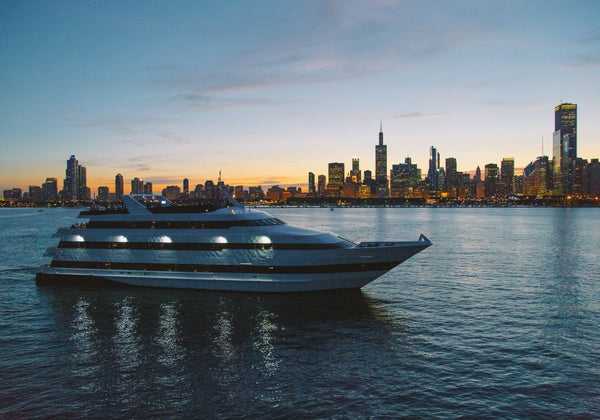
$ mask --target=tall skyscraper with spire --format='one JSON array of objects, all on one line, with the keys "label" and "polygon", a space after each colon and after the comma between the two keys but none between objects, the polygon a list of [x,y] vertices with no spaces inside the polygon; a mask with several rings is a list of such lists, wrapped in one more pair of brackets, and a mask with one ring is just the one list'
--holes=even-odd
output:
[{"label": "tall skyscraper with spire", "polygon": [[377,193],[378,197],[388,197],[388,188],[387,165],[387,146],[383,144],[383,139],[382,122],[380,121],[379,143],[375,147],[375,180],[377,188]]}]

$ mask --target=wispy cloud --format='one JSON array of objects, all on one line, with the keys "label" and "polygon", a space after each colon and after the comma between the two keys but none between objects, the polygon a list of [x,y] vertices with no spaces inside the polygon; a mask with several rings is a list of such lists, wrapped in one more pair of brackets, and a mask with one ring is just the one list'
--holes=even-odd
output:
[{"label": "wispy cloud", "polygon": [[515,101],[499,99],[492,99],[490,100],[484,100],[480,102],[481,104],[494,107],[506,108],[519,109],[523,110],[524,109],[533,109],[542,108],[546,106],[545,104],[535,103],[523,101]]},{"label": "wispy cloud", "polygon": [[218,97],[194,93],[189,93],[185,94],[179,94],[174,96],[174,99],[183,102],[185,106],[197,111],[212,111],[224,108],[254,106],[268,106],[279,105],[283,103],[283,101],[278,101],[265,99],[251,98]]},{"label": "wispy cloud", "polygon": [[368,76],[384,72],[393,72],[417,65],[463,45],[487,39],[473,21],[451,22],[441,12],[435,22],[413,3],[383,0],[375,3],[358,1],[330,1],[317,3],[315,7],[308,7],[292,21],[256,40],[247,47],[218,62],[195,66],[178,66],[174,64],[158,69],[154,84],[174,93],[174,99],[199,111],[210,111],[229,107],[274,105],[264,98],[272,91],[302,85],[334,82]]},{"label": "wispy cloud", "polygon": [[391,119],[421,119],[442,118],[446,117],[450,114],[443,112],[433,113],[413,112],[402,114],[389,117]]}]

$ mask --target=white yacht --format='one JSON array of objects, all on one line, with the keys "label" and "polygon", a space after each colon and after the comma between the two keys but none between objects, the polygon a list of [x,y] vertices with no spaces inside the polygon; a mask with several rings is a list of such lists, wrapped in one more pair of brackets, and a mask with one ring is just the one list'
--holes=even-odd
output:
[{"label": "white yacht", "polygon": [[413,255],[430,246],[431,242],[423,235],[413,242],[363,242],[355,244],[333,233],[292,226],[262,211],[246,208],[224,193],[228,206],[211,211],[192,206],[175,206],[161,197],[163,206],[156,208],[148,207],[133,196],[122,196],[126,209],[101,211],[97,210],[84,211],[78,216],[89,221],[58,230],[59,244],[49,249],[46,255],[54,257],[50,265],[42,267],[35,280],[39,283],[69,281],[86,283],[106,280],[136,286],[256,292],[295,292],[338,289],[360,288],[384,274]]}]

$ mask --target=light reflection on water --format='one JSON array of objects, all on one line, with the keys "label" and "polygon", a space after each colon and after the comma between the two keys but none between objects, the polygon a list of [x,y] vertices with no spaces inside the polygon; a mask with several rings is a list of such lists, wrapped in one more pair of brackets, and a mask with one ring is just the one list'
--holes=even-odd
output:
[{"label": "light reflection on water", "polygon": [[[406,416],[565,416],[600,413],[600,358],[596,349],[600,347],[600,240],[591,227],[600,221],[598,209],[335,209],[274,209],[269,212],[290,223],[334,231],[351,240],[414,240],[423,232],[435,245],[358,292],[281,295],[263,295],[146,289],[36,287],[31,280],[56,227],[70,223],[68,212],[34,214],[17,220],[47,220],[19,240],[17,221],[1,226],[13,243],[0,249],[5,257],[0,275],[0,416],[154,416],[257,417]],[[40,252],[22,268],[24,253],[34,247]]]}]

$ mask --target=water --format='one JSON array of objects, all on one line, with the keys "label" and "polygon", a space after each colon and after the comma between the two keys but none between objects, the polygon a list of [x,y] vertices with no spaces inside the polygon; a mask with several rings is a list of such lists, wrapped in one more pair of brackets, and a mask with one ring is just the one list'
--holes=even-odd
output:
[{"label": "water", "polygon": [[0,383],[0,416],[66,416],[123,417],[172,416],[327,417],[386,416],[437,417],[478,416],[530,417],[600,416],[600,404],[600,213],[599,209],[527,208],[450,209],[305,209],[271,209],[272,214],[294,224],[331,230],[351,240],[416,240],[422,232],[435,244],[359,292],[291,295],[262,295],[149,289],[37,287],[33,281],[37,266],[48,262],[43,251],[58,241],[51,237],[58,227],[72,224],[78,210],[0,209]]}]

